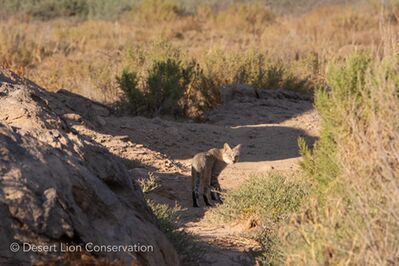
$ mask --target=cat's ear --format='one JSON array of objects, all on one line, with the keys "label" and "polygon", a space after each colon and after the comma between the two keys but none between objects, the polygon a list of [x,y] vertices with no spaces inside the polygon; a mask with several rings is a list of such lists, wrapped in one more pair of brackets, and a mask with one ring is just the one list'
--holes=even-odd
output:
[{"label": "cat's ear", "polygon": [[234,147],[234,151],[237,153],[239,153],[241,150],[242,145],[240,144],[238,144],[238,145]]},{"label": "cat's ear", "polygon": [[231,150],[231,148],[228,143],[224,143],[224,147],[223,145],[225,151]]}]

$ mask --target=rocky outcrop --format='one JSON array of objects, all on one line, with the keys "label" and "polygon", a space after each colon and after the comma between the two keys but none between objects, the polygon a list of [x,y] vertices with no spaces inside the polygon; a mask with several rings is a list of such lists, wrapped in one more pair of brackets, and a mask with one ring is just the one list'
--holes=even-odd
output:
[{"label": "rocky outcrop", "polygon": [[[81,245],[85,254],[88,242],[92,247],[116,246],[117,251],[100,251],[88,253],[88,256],[103,257],[127,265],[179,265],[179,260],[175,250],[156,225],[155,218],[147,206],[140,189],[131,178],[122,161],[99,144],[86,136],[82,136],[69,127],[70,122],[80,123],[89,116],[93,118],[89,123],[103,124],[102,116],[106,116],[108,111],[105,107],[86,100],[76,99],[77,103],[65,93],[51,93],[43,90],[31,82],[4,70],[0,70],[0,245],[0,265],[29,265],[33,262],[55,259],[65,260],[65,253],[60,251],[61,245],[74,247]],[[55,247],[49,252],[23,251],[23,244],[37,247],[46,246]],[[83,114],[72,113],[67,104],[74,104],[82,108]],[[17,243],[20,247],[19,252],[13,252],[10,248],[11,243]],[[144,247],[154,251],[134,252],[132,248]]]}]

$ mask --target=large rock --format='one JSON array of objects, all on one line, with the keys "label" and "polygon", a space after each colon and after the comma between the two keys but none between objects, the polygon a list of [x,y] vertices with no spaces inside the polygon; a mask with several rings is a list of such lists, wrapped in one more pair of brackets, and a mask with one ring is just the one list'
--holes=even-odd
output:
[{"label": "large rock", "polygon": [[[65,105],[67,95],[46,92],[34,84],[0,68],[0,250],[0,265],[29,265],[36,261],[45,261],[49,259],[65,259],[65,254],[60,251],[60,244],[82,245],[84,250],[85,244],[90,243],[94,245],[118,245],[118,250],[122,247],[134,248],[128,245],[153,245],[153,252],[100,252],[89,254],[95,257],[105,257],[110,260],[117,260],[124,265],[179,265],[179,260],[175,250],[156,225],[155,218],[147,206],[140,188],[133,182],[121,161],[96,142],[86,137],[81,136],[69,128],[64,115],[72,112]],[[34,245],[56,246],[52,252],[11,252],[10,245],[14,242],[27,247],[27,243]],[[100,116],[106,116],[108,111],[99,105],[94,104],[94,112],[101,112]]]}]

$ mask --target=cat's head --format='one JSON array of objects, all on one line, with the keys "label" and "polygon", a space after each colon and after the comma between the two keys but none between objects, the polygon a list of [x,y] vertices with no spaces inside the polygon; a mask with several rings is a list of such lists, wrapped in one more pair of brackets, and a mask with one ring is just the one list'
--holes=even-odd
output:
[{"label": "cat's head", "polygon": [[233,164],[237,162],[238,161],[241,149],[241,144],[239,144],[233,148],[230,147],[229,144],[225,143],[223,148],[222,151],[222,157],[224,162],[228,164]]}]

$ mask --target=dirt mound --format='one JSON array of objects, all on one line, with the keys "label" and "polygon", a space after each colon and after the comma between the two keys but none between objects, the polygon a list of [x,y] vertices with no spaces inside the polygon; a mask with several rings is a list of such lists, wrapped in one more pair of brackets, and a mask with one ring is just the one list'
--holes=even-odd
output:
[{"label": "dirt mound", "polygon": [[[151,245],[154,252],[98,252],[97,255],[126,264],[143,265],[179,265],[178,257],[174,249],[155,224],[155,218],[146,205],[141,191],[131,178],[121,158],[113,154],[88,136],[81,135],[70,124],[92,123],[100,127],[105,123],[102,117],[109,115],[109,111],[104,107],[79,98],[72,98],[66,93],[48,93],[32,83],[4,70],[0,70],[0,217],[0,265],[29,265],[33,262],[63,257],[65,253],[60,252],[60,244],[85,246],[88,242],[94,245],[118,245],[119,250],[123,247]],[[22,248],[23,242],[35,245],[55,246],[53,252],[23,252]],[[21,248],[18,252],[12,252],[9,245],[14,242],[18,243]],[[75,112],[80,108],[82,113]]]}]

